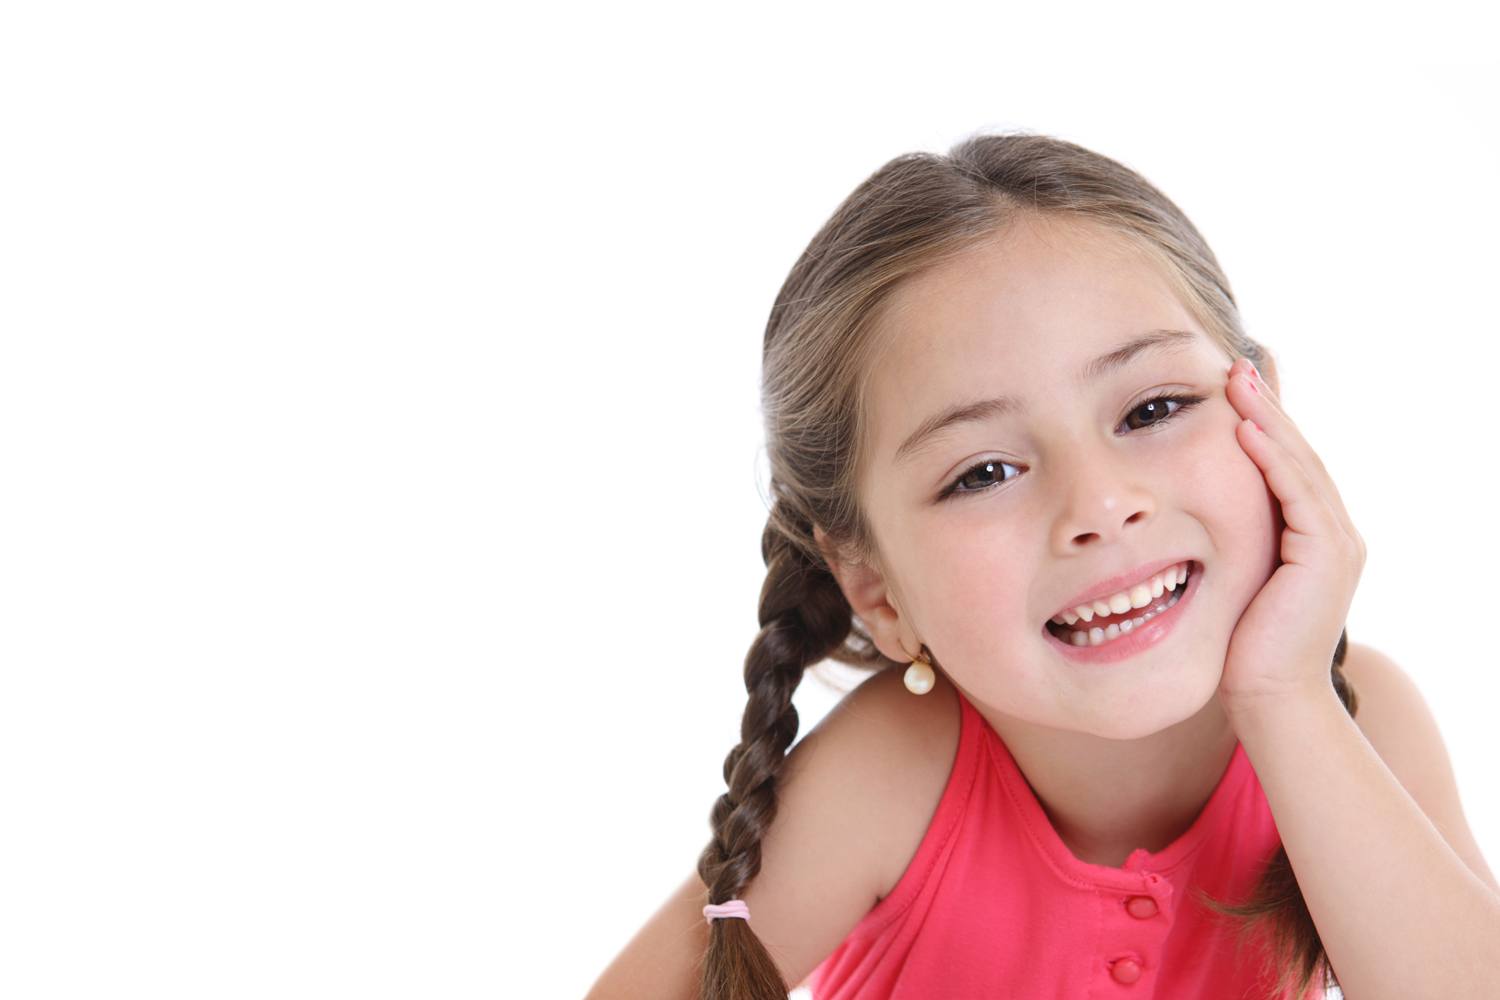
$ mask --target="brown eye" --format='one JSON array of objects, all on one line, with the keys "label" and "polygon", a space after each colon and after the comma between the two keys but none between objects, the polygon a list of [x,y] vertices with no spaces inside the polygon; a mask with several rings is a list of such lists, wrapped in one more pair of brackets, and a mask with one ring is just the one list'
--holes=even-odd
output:
[{"label": "brown eye", "polygon": [[1136,430],[1157,423],[1172,415],[1181,405],[1178,401],[1164,397],[1146,401],[1132,411],[1125,417],[1124,426],[1129,429]]},{"label": "brown eye", "polygon": [[1015,466],[997,461],[986,461],[971,468],[958,479],[955,486],[957,492],[975,492],[998,484],[1018,474],[1020,470]]}]

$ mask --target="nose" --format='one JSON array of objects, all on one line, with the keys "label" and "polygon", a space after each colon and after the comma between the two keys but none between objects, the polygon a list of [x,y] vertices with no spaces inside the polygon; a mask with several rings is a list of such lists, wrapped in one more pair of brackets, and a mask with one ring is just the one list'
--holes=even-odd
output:
[{"label": "nose", "polygon": [[1123,539],[1131,530],[1147,524],[1156,512],[1156,499],[1138,471],[1099,452],[1091,452],[1089,457],[1059,471],[1065,481],[1059,484],[1061,501],[1052,530],[1052,547],[1060,555],[1073,554],[1090,547]]}]

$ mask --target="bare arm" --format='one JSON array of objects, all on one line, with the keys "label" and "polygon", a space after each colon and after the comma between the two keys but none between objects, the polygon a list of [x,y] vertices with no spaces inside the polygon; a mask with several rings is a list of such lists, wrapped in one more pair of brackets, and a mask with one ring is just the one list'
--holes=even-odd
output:
[{"label": "bare arm", "polygon": [[1416,691],[1392,663],[1369,650],[1355,649],[1350,668],[1355,685],[1364,684],[1363,730],[1344,710],[1328,680],[1328,660],[1351,603],[1366,550],[1324,466],[1248,361],[1232,367],[1228,395],[1245,420],[1235,433],[1281,506],[1280,563],[1235,626],[1221,682],[1220,699],[1261,781],[1294,872],[1331,963],[1349,999],[1500,996],[1500,896],[1467,828],[1439,733]]},{"label": "bare arm", "polygon": [[1385,742],[1401,724],[1401,734],[1390,746],[1409,788],[1393,773],[1329,689],[1325,696],[1263,704],[1234,712],[1234,724],[1261,781],[1310,912],[1346,996],[1353,1000],[1425,996],[1472,997],[1500,995],[1500,896],[1463,817],[1440,738],[1420,699],[1394,703],[1388,695],[1410,683],[1382,664],[1358,673],[1380,676],[1359,693],[1369,696],[1370,724]]},{"label": "bare arm", "polygon": [[707,889],[695,874],[679,887],[606,969],[587,996],[587,1000],[654,998],[661,1000],[692,1000],[699,996],[698,967],[708,942],[707,926],[700,912],[707,898]]},{"label": "bare arm", "polygon": [[[762,844],[762,872],[743,894],[752,914],[751,926],[777,962],[788,984],[799,983],[841,942],[871,907],[894,887],[917,850],[941,798],[957,750],[959,718],[956,692],[944,681],[920,699],[903,690],[898,671],[874,676],[853,693],[792,751],[780,788],[777,817]],[[698,996],[698,969],[709,938],[701,911],[707,891],[695,874],[679,888],[606,970],[589,994],[589,1000],[649,998],[689,1000]]]},{"label": "bare arm", "polygon": [[1350,645],[1344,671],[1359,696],[1358,727],[1390,771],[1459,858],[1483,883],[1500,892],[1500,886],[1485,860],[1465,818],[1451,763],[1438,726],[1416,685],[1391,659],[1368,647]]}]

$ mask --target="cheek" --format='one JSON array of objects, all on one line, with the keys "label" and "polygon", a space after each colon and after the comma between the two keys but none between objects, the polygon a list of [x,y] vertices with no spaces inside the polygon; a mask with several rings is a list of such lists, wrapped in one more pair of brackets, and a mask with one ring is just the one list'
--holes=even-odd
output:
[{"label": "cheek", "polygon": [[1201,519],[1213,532],[1215,547],[1223,554],[1231,556],[1246,571],[1246,583],[1252,594],[1262,586],[1278,564],[1280,536],[1283,523],[1279,504],[1259,469],[1239,447],[1230,430],[1228,443],[1233,447],[1204,448],[1189,473],[1198,485],[1196,501]]},{"label": "cheek", "polygon": [[990,522],[976,509],[973,518],[958,517],[938,528],[929,524],[912,536],[921,538],[920,551],[907,552],[904,596],[915,625],[931,634],[946,634],[978,621],[1003,629],[1024,618],[1028,607],[1026,584],[1033,576],[1021,563],[1023,529],[1012,521],[1002,523]]}]

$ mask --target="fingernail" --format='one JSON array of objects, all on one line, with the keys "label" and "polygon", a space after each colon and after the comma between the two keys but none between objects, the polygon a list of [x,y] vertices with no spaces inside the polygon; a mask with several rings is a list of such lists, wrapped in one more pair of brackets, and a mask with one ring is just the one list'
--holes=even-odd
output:
[{"label": "fingernail", "polygon": [[1257,424],[1253,421],[1251,421],[1252,427],[1257,431],[1263,434],[1265,433],[1263,429]]},{"label": "fingernail", "polygon": [[[1251,390],[1260,395],[1260,391],[1255,380],[1251,378],[1247,378],[1247,384]],[[1253,372],[1253,365],[1252,370]]]},{"label": "fingernail", "polygon": [[1256,379],[1260,379],[1260,374],[1257,367],[1255,366],[1253,362],[1249,362],[1251,366],[1251,372]]}]

